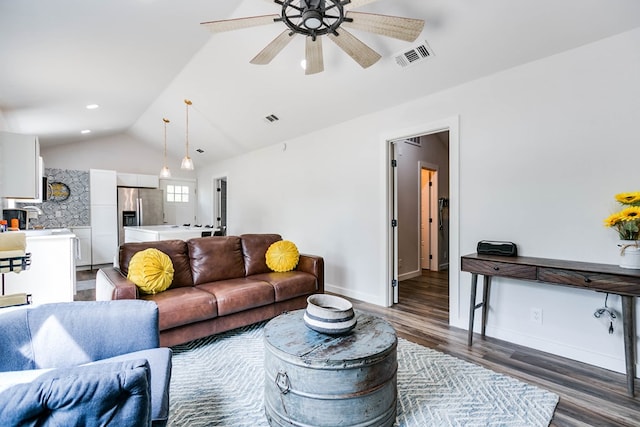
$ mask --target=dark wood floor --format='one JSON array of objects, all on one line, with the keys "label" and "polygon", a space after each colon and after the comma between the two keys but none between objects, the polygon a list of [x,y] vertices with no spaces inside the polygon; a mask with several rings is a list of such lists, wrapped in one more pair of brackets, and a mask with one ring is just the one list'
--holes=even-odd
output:
[{"label": "dark wood floor", "polygon": [[482,339],[479,335],[474,336],[474,344],[470,349],[467,345],[467,331],[448,326],[448,271],[438,272],[424,272],[421,277],[401,282],[399,298],[400,302],[392,307],[386,308],[352,300],[355,308],[383,317],[393,324],[399,336],[409,340],[541,387],[559,395],[560,399],[551,426],[640,426],[640,381],[636,380],[636,398],[626,396],[626,379],[625,375],[491,338]]},{"label": "dark wood floor", "polygon": [[[467,331],[448,326],[448,272],[424,272],[421,277],[401,282],[399,304],[387,308],[352,300],[355,308],[387,319],[395,328],[399,336],[412,341],[541,387],[558,394],[560,398],[551,426],[557,427],[572,426],[640,426],[640,381],[636,380],[637,397],[631,398],[626,395],[626,379],[625,375],[491,338],[481,339],[476,334],[472,348],[467,347]],[[78,292],[77,300],[90,300],[96,298],[92,290]],[[79,272],[77,280],[87,280],[95,277],[95,271]]]}]

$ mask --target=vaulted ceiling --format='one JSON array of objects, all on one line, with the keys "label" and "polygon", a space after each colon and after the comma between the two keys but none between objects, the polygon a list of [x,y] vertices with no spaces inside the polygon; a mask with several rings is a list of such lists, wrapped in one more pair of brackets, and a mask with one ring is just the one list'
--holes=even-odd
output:
[{"label": "vaulted ceiling", "polygon": [[[193,102],[189,115],[189,139],[196,165],[226,158],[443,90],[494,73],[640,27],[640,3],[636,0],[377,0],[353,10],[422,19],[426,22],[422,34],[413,43],[355,30],[349,31],[383,56],[381,60],[365,70],[331,42],[323,43],[325,72],[306,76],[299,63],[304,57],[304,37],[298,36],[268,65],[253,65],[248,62],[285,28],[283,22],[211,35],[200,23],[206,21],[279,13],[280,5],[266,0],[0,0],[0,130],[4,119],[6,131],[39,135],[42,146],[77,142],[127,132],[161,151],[163,116],[172,121],[168,127],[169,150],[179,157],[183,156],[185,132],[185,98]],[[398,66],[395,57],[426,41],[434,56],[406,67]],[[97,110],[86,110],[86,104],[100,104]],[[272,123],[264,118],[273,114],[280,119]],[[80,135],[82,129],[91,129],[91,134]],[[193,153],[199,147],[204,153]]]}]

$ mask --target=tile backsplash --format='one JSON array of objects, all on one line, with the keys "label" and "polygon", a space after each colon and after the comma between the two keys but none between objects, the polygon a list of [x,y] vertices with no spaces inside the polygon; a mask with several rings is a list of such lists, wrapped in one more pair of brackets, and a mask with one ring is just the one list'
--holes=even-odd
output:
[{"label": "tile backsplash", "polygon": [[32,219],[29,227],[40,226],[47,228],[58,228],[63,227],[86,226],[90,225],[89,177],[88,171],[45,168],[45,176],[47,176],[49,185],[55,182],[64,183],[69,189],[69,196],[66,200],[58,201],[46,201],[39,204],[35,203],[16,203],[16,207],[20,208],[24,206],[36,206],[41,209],[43,213],[38,215],[38,219]]}]

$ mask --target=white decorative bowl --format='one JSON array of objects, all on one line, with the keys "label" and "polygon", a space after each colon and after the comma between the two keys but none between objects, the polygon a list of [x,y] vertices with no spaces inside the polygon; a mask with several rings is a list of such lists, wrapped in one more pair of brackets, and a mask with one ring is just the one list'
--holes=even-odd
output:
[{"label": "white decorative bowl", "polygon": [[323,294],[313,294],[306,299],[308,304],[303,317],[306,326],[313,330],[322,333],[335,335],[347,333],[354,328],[357,322],[352,305],[349,301],[343,298],[331,295]]}]

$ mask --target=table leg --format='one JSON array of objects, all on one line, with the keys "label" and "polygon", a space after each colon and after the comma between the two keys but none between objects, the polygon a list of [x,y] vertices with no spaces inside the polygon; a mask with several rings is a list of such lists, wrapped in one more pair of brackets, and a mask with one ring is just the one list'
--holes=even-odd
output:
[{"label": "table leg", "polygon": [[483,292],[482,311],[482,315],[481,334],[483,338],[485,337],[487,318],[489,306],[488,301],[489,303],[489,297],[491,281],[492,276],[484,275],[483,278]]},{"label": "table leg", "polygon": [[636,332],[635,334],[634,297],[622,295],[622,302],[623,326],[623,331],[625,351],[625,357],[627,381],[627,389],[629,396],[634,397],[635,366],[635,340]]},{"label": "table leg", "polygon": [[472,272],[471,291],[470,301],[469,308],[469,318],[468,341],[468,346],[472,346],[473,334],[473,330],[475,310],[476,299],[477,281],[477,274]]}]

